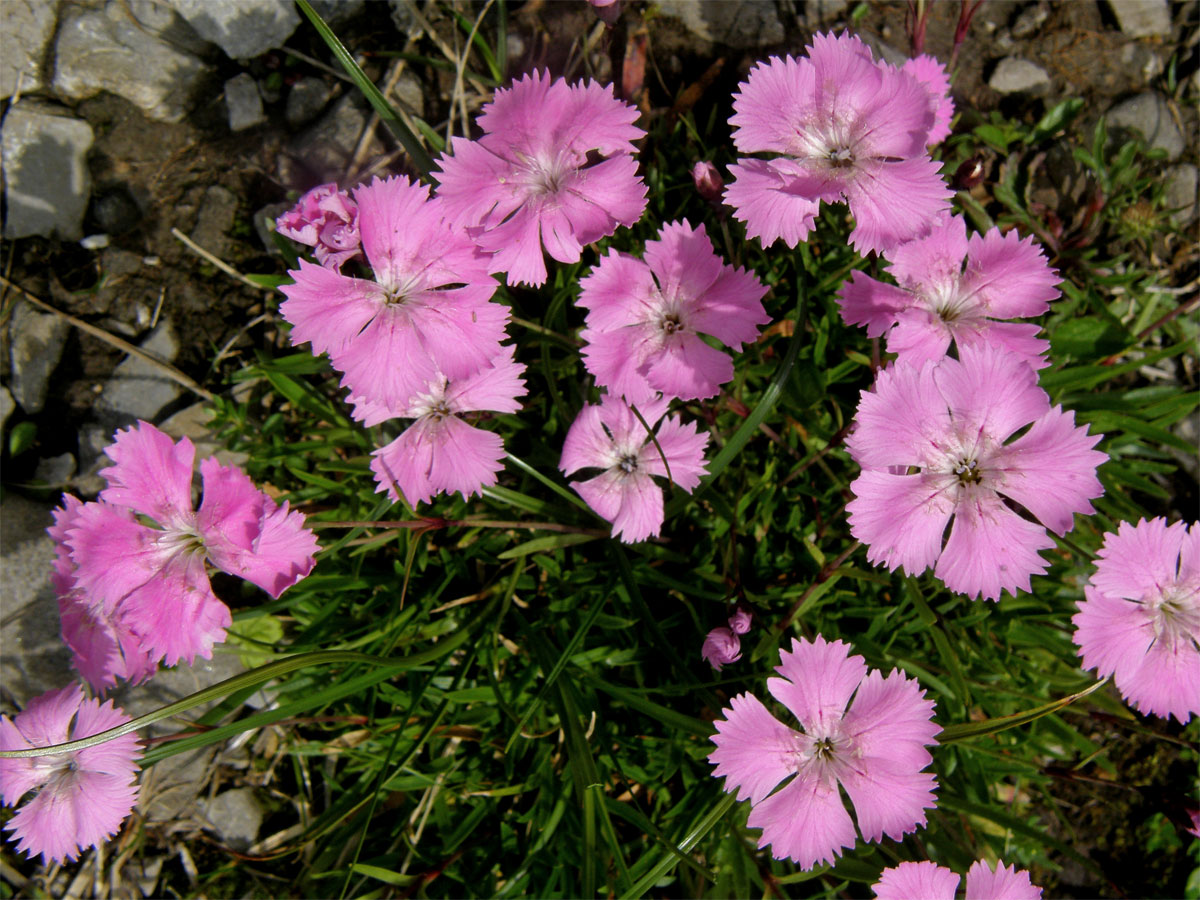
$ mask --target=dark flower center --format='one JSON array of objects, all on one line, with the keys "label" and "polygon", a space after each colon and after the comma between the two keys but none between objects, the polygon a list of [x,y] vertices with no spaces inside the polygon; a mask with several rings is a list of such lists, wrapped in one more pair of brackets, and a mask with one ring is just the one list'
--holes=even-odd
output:
[{"label": "dark flower center", "polygon": [[624,473],[629,474],[635,472],[638,466],[638,462],[636,456],[632,455],[627,455],[618,462],[618,468]]},{"label": "dark flower center", "polygon": [[851,149],[847,147],[838,147],[830,151],[829,158],[831,166],[835,168],[845,168],[853,166],[855,161],[853,153]]},{"label": "dark flower center", "polygon": [[979,467],[977,460],[971,459],[963,459],[956,466],[954,470],[960,484],[979,484],[982,480],[982,473]]}]

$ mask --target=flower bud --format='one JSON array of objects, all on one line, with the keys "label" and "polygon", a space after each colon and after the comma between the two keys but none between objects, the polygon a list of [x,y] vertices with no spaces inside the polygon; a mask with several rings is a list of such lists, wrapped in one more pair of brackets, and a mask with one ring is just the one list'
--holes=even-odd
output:
[{"label": "flower bud", "polygon": [[741,655],[740,641],[738,637],[730,628],[722,626],[711,630],[703,642],[701,655],[718,673],[723,666],[738,660]]},{"label": "flower bud", "polygon": [[692,169],[691,173],[697,192],[707,201],[715,203],[720,201],[725,186],[718,170],[713,163],[706,161],[697,161]]}]

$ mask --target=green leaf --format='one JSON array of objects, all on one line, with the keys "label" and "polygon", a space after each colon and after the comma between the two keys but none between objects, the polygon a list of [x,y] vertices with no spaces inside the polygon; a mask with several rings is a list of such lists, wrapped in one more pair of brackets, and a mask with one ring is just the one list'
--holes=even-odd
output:
[{"label": "green leaf", "polygon": [[403,887],[408,887],[421,880],[422,876],[416,875],[401,874],[381,867],[358,863],[351,865],[352,873],[363,875],[394,886]]},{"label": "green leaf", "polygon": [[1069,98],[1060,102],[1047,112],[1043,116],[1023,140],[1028,145],[1035,145],[1052,136],[1069,125],[1083,108],[1084,101],[1080,98]]},{"label": "green leaf", "polygon": [[1050,333],[1051,352],[1056,357],[1072,357],[1079,360],[1092,360],[1104,358],[1123,350],[1133,342],[1133,338],[1121,325],[1093,318],[1081,318],[1065,321]]},{"label": "green leaf", "polygon": [[1007,716],[978,721],[945,726],[937,738],[938,744],[945,744],[976,737],[986,736],[1031,722],[1048,714],[1053,713],[1090,694],[1106,683],[1108,678],[1099,681],[1082,691],[1029,710]]},{"label": "green leaf", "polygon": [[9,433],[9,453],[11,457],[16,457],[30,449],[35,444],[37,433],[37,424],[31,421],[27,421],[17,424]]},{"label": "green leaf", "polygon": [[238,621],[235,630],[231,628],[227,633],[229,641],[240,648],[238,652],[239,657],[246,668],[253,668],[271,661],[274,657],[274,647],[282,640],[284,632],[281,621],[273,615],[262,615]]},{"label": "green leaf", "polygon": [[525,556],[533,553],[586,543],[600,539],[598,536],[585,534],[571,534],[557,534],[535,538],[518,545],[499,554],[498,559],[505,560]]}]

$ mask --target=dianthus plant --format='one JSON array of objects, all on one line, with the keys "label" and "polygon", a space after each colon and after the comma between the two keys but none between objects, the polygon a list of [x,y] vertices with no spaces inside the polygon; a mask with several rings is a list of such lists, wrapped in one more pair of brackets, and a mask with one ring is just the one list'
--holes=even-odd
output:
[{"label": "dianthus plant", "polygon": [[572,84],[537,71],[498,91],[476,121],[485,134],[477,141],[456,137],[451,140],[451,155],[441,156],[438,195],[456,225],[468,228],[481,248],[491,254],[489,272],[506,272],[509,284],[543,285],[548,277],[542,250],[561,263],[579,261],[583,246],[613,233],[619,225],[634,225],[646,207],[646,187],[638,175],[633,142],[646,134],[634,124],[639,110],[613,97],[612,88],[591,81]]},{"label": "dianthus plant", "polygon": [[657,240],[646,241],[643,261],[625,253],[610,251],[580,284],[579,304],[588,310],[583,357],[597,384],[635,404],[647,401],[659,393],[668,398],[691,399],[713,397],[734,375],[734,365],[729,355],[707,344],[699,335],[708,334],[735,350],[757,337],[759,327],[770,320],[760,302],[767,289],[753,274],[724,264],[715,253],[703,227],[681,222],[665,225]]},{"label": "dianthus plant", "polygon": [[1177,522],[1169,526],[1163,518],[1120,524],[1116,533],[1107,533],[1079,610],[1073,619],[1076,629],[1074,637],[1085,668],[1096,669],[1100,677],[1112,675],[1123,696],[1143,712],[1189,721],[1192,715],[1200,715],[1200,526]]},{"label": "dianthus plant", "polygon": [[573,422],[565,439],[560,467],[567,476],[589,467],[602,470],[597,476],[571,484],[597,514],[613,524],[613,535],[631,543],[658,534],[664,518],[663,491],[654,481],[654,476],[666,478],[689,493],[697,486],[704,469],[703,455],[708,436],[697,432],[695,423],[683,423],[676,417],[665,417],[667,400],[655,400],[640,406],[641,420],[622,399],[607,395],[599,405],[587,405]]},{"label": "dianthus plant", "polygon": [[[74,569],[60,568],[58,584],[71,601],[92,609],[104,647],[90,649],[91,654],[112,654],[76,665],[97,685],[111,684],[115,677],[143,677],[148,665],[162,661],[169,665],[211,655],[213,644],[223,640],[231,619],[229,608],[212,592],[206,563],[257,585],[275,598],[312,570],[317,543],[302,514],[277,503],[255,487],[245,472],[209,457],[199,465],[204,491],[199,509],[193,507],[191,492],[195,447],[185,438],[177,442],[144,421],[137,426],[118,433],[106,452],[115,464],[101,471],[108,483],[98,502],[64,505],[53,531],[64,544]],[[117,649],[136,637],[136,655],[120,654]],[[102,626],[113,619],[117,627],[109,634]]]},{"label": "dianthus plant", "polygon": [[1048,340],[1037,337],[1039,325],[998,320],[1033,317],[1044,313],[1058,295],[1058,277],[1032,238],[1021,239],[1014,230],[1003,236],[995,227],[985,234],[967,237],[964,218],[955,215],[936,227],[928,236],[904,244],[886,253],[897,287],[858,272],[842,287],[839,298],[843,317],[850,324],[866,326],[869,337],[885,336],[888,350],[914,366],[943,357],[953,341],[958,347],[990,345],[1008,348],[1037,369],[1047,365]]},{"label": "dianthus plant", "polygon": [[805,869],[831,861],[856,842],[855,828],[838,788],[844,788],[855,810],[859,830],[867,841],[877,841],[885,834],[897,840],[925,823],[925,810],[934,807],[935,776],[922,771],[933,761],[927,749],[941,729],[932,721],[933,705],[917,682],[894,669],[888,676],[869,670],[862,656],[850,655],[850,645],[817,637],[814,641],[793,639],[791,651],[781,651],[780,677],[767,679],[768,692],[798,719],[802,732],[780,722],[752,693],[735,696],[716,724],[715,748],[709,755],[716,776],[725,776],[725,789],[752,803],[748,826],[761,829],[759,847],[770,845],[774,858],[790,858]]},{"label": "dianthus plant", "polygon": [[[935,575],[954,591],[995,601],[1002,591],[1030,590],[1030,576],[1047,571],[1039,552],[1055,546],[1046,529],[1060,535],[1074,528],[1074,515],[1092,513],[1091,499],[1103,494],[1095,470],[1107,457],[1092,448],[1101,438],[1074,424],[1074,413],[1050,405],[1048,396],[1037,385],[1035,371],[1019,357],[999,347],[961,347],[959,359],[948,358],[916,368],[899,362],[880,373],[873,391],[863,392],[847,447],[863,470],[851,486],[856,498],[847,506],[852,534],[868,545],[869,561],[916,575],[935,563]],[[1034,520],[1022,517],[1007,505],[1005,498],[1023,506]],[[953,518],[944,548],[942,535]]]},{"label": "dianthus plant", "polygon": [[883,251],[928,232],[948,206],[950,192],[925,148],[935,124],[935,107],[928,88],[913,75],[874,60],[869,49],[854,35],[815,35],[805,58],[775,57],[756,66],[734,96],[733,141],[739,153],[771,153],[772,159],[743,158],[729,168],[737,179],[726,189],[726,200],[746,226],[747,235],[768,245],[781,238],[791,248],[808,237],[823,202],[846,201],[856,224],[849,238],[859,252]]}]

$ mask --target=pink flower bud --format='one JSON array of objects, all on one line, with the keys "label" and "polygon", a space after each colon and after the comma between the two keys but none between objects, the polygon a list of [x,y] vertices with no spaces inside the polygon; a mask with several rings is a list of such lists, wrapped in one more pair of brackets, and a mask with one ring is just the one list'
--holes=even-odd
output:
[{"label": "pink flower bud", "polygon": [[337,185],[330,183],[313,188],[301,197],[295,206],[276,220],[276,231],[288,238],[312,247],[319,263],[327,268],[339,270],[342,264],[359,253],[361,240],[358,225],[358,207],[346,192],[338,190]]},{"label": "pink flower bud", "polygon": [[718,627],[709,632],[702,645],[702,658],[710,664],[718,673],[723,666],[738,660],[741,655],[740,641],[737,635],[728,627]]},{"label": "pink flower bud", "polygon": [[725,186],[719,172],[713,163],[706,161],[698,161],[692,168],[691,173],[696,189],[703,198],[710,202],[719,202]]},{"label": "pink flower bud", "polygon": [[729,621],[729,627],[735,634],[740,635],[746,634],[750,629],[752,621],[752,614],[747,610],[739,606]]}]

